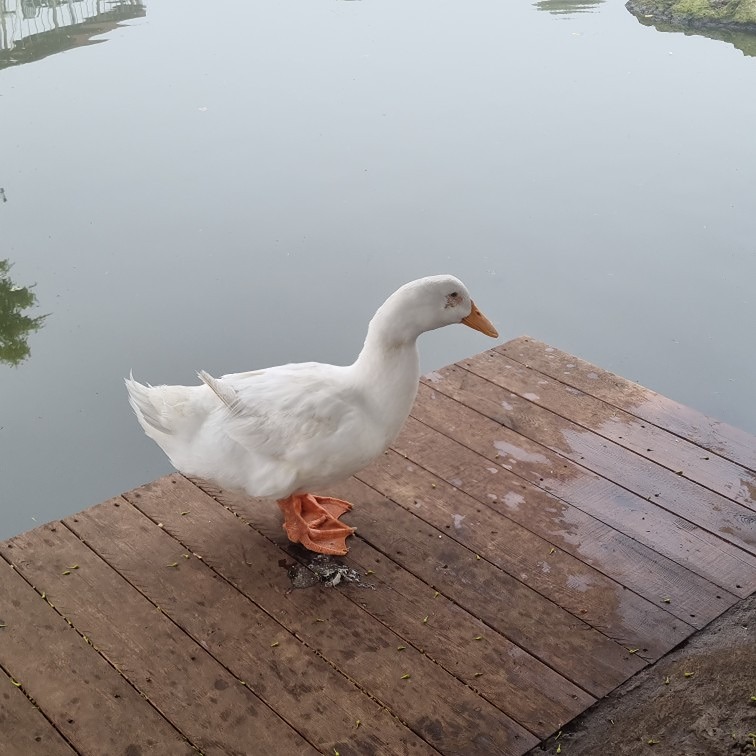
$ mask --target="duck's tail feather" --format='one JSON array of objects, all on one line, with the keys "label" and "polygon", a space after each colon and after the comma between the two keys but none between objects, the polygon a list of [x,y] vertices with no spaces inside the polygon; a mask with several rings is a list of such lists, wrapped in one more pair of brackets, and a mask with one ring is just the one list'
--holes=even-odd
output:
[{"label": "duck's tail feather", "polygon": [[130,404],[140,424],[147,435],[152,436],[154,431],[169,435],[173,434],[173,430],[165,425],[159,409],[152,399],[152,394],[161,388],[142,384],[133,379],[133,373],[130,372],[129,378],[124,380],[128,393]]}]

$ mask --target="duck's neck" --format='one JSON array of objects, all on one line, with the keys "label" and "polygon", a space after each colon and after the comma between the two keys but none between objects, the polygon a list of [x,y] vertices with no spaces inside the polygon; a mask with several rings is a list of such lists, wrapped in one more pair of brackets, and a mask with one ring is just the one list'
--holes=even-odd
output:
[{"label": "duck's neck", "polygon": [[371,320],[363,347],[356,361],[352,366],[356,380],[364,389],[382,415],[390,436],[387,443],[397,434],[407,417],[414,401],[420,376],[419,359],[416,343],[418,335],[411,327],[407,328],[393,316],[393,311],[384,305]]}]

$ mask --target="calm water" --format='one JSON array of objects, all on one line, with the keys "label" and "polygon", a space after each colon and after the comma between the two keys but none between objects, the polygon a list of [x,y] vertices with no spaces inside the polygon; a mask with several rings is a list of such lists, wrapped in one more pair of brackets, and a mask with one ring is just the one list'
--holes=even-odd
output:
[{"label": "calm water", "polygon": [[[208,3],[172,0],[127,9],[122,27],[109,15],[89,45],[70,48],[72,35],[44,36],[52,9],[4,0],[6,10],[0,41],[36,33],[25,63],[0,70],[0,254],[14,265],[8,274],[18,287],[33,284],[38,303],[28,315],[49,315],[27,339],[32,354],[15,367],[0,363],[0,538],[97,502],[169,471],[169,464],[132,418],[121,379],[130,371],[150,382],[193,383],[196,368],[220,373],[307,359],[349,363],[360,348],[366,323],[385,296],[408,279],[443,271],[461,276],[505,339],[529,333],[756,433],[753,282],[756,278],[756,61],[725,42],[645,28],[618,3],[390,0]],[[488,339],[467,329],[452,328],[423,337],[423,367],[429,370],[490,347]],[[80,20],[88,14],[86,2],[58,7],[58,25]]]}]

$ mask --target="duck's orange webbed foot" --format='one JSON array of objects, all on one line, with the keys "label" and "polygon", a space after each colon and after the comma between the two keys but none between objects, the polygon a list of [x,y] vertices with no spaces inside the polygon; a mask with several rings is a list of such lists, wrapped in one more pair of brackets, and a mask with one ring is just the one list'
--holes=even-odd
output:
[{"label": "duck's orange webbed foot", "polygon": [[278,504],[284,514],[284,522],[283,527],[290,541],[301,544],[307,549],[318,553],[343,556],[349,551],[345,542],[346,538],[354,533],[355,529],[339,521],[339,517],[351,509],[352,505],[348,502],[328,497],[322,497],[309,494],[296,494],[284,499],[278,500]]}]

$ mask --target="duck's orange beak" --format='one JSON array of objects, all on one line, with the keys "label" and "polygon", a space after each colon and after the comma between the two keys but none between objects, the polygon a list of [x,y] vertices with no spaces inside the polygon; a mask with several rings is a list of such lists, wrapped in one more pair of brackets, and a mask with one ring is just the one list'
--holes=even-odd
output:
[{"label": "duck's orange beak", "polygon": [[491,337],[497,338],[499,334],[497,330],[484,314],[475,306],[474,302],[471,302],[472,308],[470,314],[466,317],[462,319],[462,323]]}]

